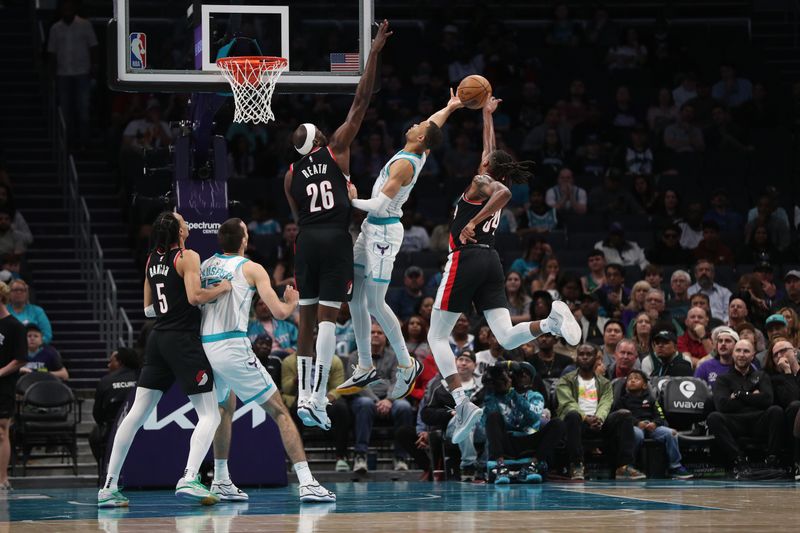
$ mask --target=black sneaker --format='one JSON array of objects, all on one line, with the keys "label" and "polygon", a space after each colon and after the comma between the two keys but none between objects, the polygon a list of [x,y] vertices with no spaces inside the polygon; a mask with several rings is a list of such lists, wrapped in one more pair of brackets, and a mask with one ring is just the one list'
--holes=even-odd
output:
[{"label": "black sneaker", "polygon": [[536,471],[534,467],[530,466],[523,466],[518,472],[516,477],[519,483],[542,483],[542,476]]},{"label": "black sneaker", "polygon": [[741,456],[737,458],[734,462],[733,470],[734,478],[737,480],[744,480],[749,479],[752,475],[752,470],[748,462],[746,457]]},{"label": "black sneaker", "polygon": [[460,479],[463,482],[474,482],[476,475],[476,470],[474,465],[468,465],[461,468]]},{"label": "black sneaker", "polygon": [[491,474],[493,478],[495,484],[510,484],[510,477],[508,468],[503,464],[501,463],[491,470]]}]

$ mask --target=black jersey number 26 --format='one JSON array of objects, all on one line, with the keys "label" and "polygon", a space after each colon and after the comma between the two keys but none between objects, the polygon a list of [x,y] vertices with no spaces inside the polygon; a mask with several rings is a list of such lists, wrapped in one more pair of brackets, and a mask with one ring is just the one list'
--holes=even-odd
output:
[{"label": "black jersey number 26", "polygon": [[324,210],[328,210],[334,207],[334,197],[332,191],[332,185],[330,181],[326,180],[319,183],[309,183],[306,188],[307,195],[311,197],[309,209],[310,213],[318,212]]}]

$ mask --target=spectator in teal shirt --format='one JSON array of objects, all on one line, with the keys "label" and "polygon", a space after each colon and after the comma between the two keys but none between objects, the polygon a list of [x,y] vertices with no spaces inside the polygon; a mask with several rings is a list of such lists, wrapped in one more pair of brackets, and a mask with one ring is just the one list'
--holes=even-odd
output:
[{"label": "spectator in teal shirt", "polygon": [[267,334],[273,339],[272,354],[282,358],[296,351],[298,332],[297,327],[291,322],[287,320],[279,320],[274,318],[269,308],[257,295],[254,299],[254,306],[255,316],[248,325],[247,335],[252,343],[260,335]]},{"label": "spectator in teal shirt", "polygon": [[548,256],[552,254],[552,250],[543,237],[538,235],[533,235],[528,242],[526,250],[523,256],[513,261],[510,270],[519,273],[523,279],[530,278],[537,275],[541,267],[545,262]]},{"label": "spectator in teal shirt", "polygon": [[29,288],[26,282],[21,279],[11,281],[10,288],[10,302],[7,306],[8,311],[18,320],[24,325],[35,324],[41,331],[44,345],[49,345],[52,340],[52,329],[50,321],[42,307],[29,303]]}]

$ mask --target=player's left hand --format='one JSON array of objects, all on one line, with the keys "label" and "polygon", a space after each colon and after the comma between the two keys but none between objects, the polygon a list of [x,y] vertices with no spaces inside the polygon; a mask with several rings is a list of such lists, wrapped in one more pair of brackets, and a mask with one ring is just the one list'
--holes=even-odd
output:
[{"label": "player's left hand", "polygon": [[491,96],[488,101],[484,106],[484,112],[491,114],[495,112],[498,106],[502,101],[502,99],[498,99],[492,96]]},{"label": "player's left hand", "polygon": [[451,86],[450,91],[450,98],[446,107],[456,109],[465,107],[463,103],[454,92]]},{"label": "player's left hand", "polygon": [[350,182],[348,182],[348,196],[351,201],[357,198],[358,198],[358,192],[356,186],[354,185]]},{"label": "player's left hand", "polygon": [[394,33],[388,30],[389,26],[388,21],[384,19],[380,25],[376,36],[372,44],[372,50],[376,52],[380,52],[384,46],[389,36],[390,36]]},{"label": "player's left hand", "polygon": [[460,234],[459,239],[462,244],[466,244],[478,242],[473,238],[475,234],[474,228],[475,224],[471,222],[465,225]]},{"label": "player's left hand", "polygon": [[299,300],[299,292],[291,285],[287,285],[284,290],[284,300],[287,304],[296,305]]}]

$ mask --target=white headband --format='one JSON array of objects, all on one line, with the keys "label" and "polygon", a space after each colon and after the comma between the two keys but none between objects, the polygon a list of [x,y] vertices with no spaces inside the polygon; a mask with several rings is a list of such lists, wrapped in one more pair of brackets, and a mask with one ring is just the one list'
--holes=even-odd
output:
[{"label": "white headband", "polygon": [[306,132],[306,138],[303,144],[300,148],[294,147],[303,156],[308,154],[312,149],[314,140],[316,136],[316,127],[310,123],[306,123],[301,126],[305,126]]}]

